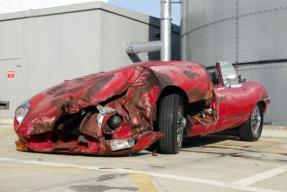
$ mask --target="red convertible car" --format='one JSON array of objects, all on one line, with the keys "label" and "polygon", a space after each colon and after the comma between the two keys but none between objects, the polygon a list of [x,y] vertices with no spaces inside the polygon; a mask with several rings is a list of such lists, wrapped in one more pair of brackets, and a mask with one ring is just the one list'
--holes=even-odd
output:
[{"label": "red convertible car", "polygon": [[210,73],[202,65],[183,61],[171,61],[169,62],[148,62],[136,64],[114,71],[98,73],[75,79],[66,81],[45,91],[38,94],[17,108],[15,115],[14,127],[19,139],[16,143],[17,150],[24,151],[102,155],[119,155],[135,153],[147,148],[153,144],[157,146],[159,152],[167,154],[177,154],[181,149],[183,138],[206,135],[228,129],[236,129],[240,139],[247,141],[255,141],[260,138],[263,126],[263,117],[270,99],[264,87],[258,82],[241,80],[234,66],[228,63],[218,63],[214,72]]}]

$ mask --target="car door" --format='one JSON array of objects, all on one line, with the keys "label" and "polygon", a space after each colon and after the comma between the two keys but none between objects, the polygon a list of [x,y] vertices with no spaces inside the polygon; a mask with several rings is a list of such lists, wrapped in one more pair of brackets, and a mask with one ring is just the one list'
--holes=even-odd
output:
[{"label": "car door", "polygon": [[237,77],[237,73],[233,65],[225,62],[217,64],[217,69],[219,72],[219,80],[220,78],[219,85],[214,87],[214,93],[215,95],[218,114],[218,122],[215,130],[219,131],[225,129],[234,127],[240,124],[248,115],[248,106],[247,102],[248,96],[248,92],[242,83],[240,83]]},{"label": "car door", "polygon": [[217,131],[220,130],[233,127],[240,124],[245,117],[247,113],[247,106],[245,102],[244,101],[248,94],[244,88],[243,87],[229,88],[223,87],[221,88],[216,88],[214,89],[214,93],[216,94],[218,110],[218,125],[216,129]]}]

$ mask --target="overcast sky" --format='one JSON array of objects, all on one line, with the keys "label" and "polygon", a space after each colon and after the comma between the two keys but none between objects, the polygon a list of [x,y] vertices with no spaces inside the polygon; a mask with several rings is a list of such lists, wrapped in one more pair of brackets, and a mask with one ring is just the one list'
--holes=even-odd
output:
[{"label": "overcast sky", "polygon": [[[12,12],[30,9],[34,9],[46,7],[51,7],[53,6],[69,4],[94,1],[96,0],[0,0],[0,13]],[[160,16],[160,0],[100,0],[103,1],[108,2],[108,1],[112,4],[129,9],[144,13],[150,15],[158,17]],[[179,4],[173,4],[173,22],[177,24],[179,24],[180,20],[180,8]]]}]

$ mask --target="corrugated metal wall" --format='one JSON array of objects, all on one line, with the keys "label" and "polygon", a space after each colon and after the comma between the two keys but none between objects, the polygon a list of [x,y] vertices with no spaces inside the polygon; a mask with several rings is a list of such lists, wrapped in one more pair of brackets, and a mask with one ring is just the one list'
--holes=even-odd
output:
[{"label": "corrugated metal wall", "polygon": [[287,90],[285,85],[287,81],[287,38],[285,37],[287,33],[287,25],[285,25],[287,17],[287,1],[285,0],[190,0],[184,0],[182,7],[183,12],[182,17],[182,32],[181,36],[182,46],[182,58],[186,60],[190,60],[201,63],[207,66],[213,66],[217,61],[222,60],[237,62],[241,65],[240,70],[243,76],[251,80],[257,80],[263,83],[266,87],[272,99],[272,103],[266,117],[266,122],[271,122],[277,124],[287,124],[287,102],[284,101],[287,96]]}]

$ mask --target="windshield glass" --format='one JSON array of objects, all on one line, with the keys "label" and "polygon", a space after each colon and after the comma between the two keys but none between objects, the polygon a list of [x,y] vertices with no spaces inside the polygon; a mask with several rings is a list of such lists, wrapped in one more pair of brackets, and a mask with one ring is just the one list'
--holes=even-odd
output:
[{"label": "windshield glass", "polygon": [[220,62],[222,76],[224,85],[226,85],[228,83],[234,84],[238,83],[237,74],[235,68],[231,63],[227,62]]}]

